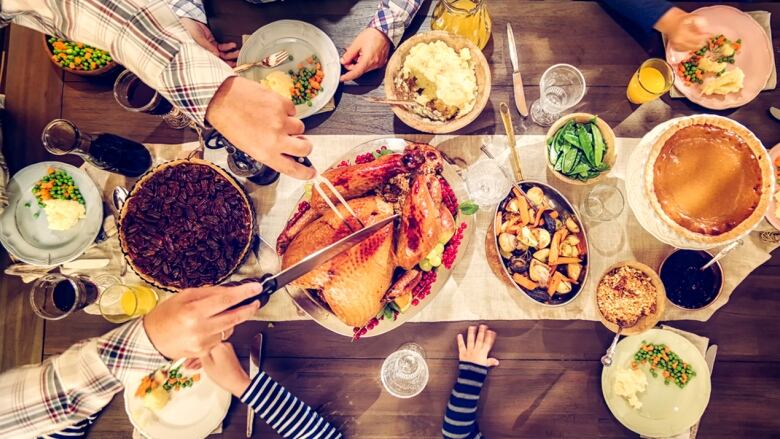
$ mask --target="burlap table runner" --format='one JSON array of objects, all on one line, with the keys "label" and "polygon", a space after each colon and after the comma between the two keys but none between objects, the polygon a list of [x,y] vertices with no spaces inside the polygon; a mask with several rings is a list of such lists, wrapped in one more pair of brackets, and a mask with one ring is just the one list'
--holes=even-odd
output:
[{"label": "burlap table runner", "polygon": [[[473,320],[558,319],[598,320],[594,297],[595,285],[606,267],[619,260],[636,259],[656,268],[671,249],[645,232],[626,205],[621,215],[609,223],[586,223],[592,250],[589,280],[581,294],[566,306],[551,308],[540,306],[504,283],[489,268],[485,254],[485,235],[493,213],[481,210],[477,215],[476,226],[469,247],[461,250],[461,259],[443,289],[412,321],[423,322]],[[747,237],[745,245],[722,260],[726,280],[723,292],[712,306],[699,311],[684,311],[672,306],[667,307],[663,320],[687,319],[704,321],[727,302],[734,289],[749,273],[770,258],[769,252],[778,246],[762,242],[755,233]],[[303,192],[303,182],[282,176],[275,185],[263,187],[248,183],[247,188],[255,204],[263,237],[272,245]],[[405,138],[437,145],[450,156],[462,159],[467,165],[486,158],[479,151],[480,144],[486,144],[504,163],[508,154],[505,136],[440,136],[418,135]],[[549,181],[563,192],[576,207],[590,188],[560,183],[547,173],[542,136],[520,136],[518,143],[526,178]],[[114,237],[88,251],[72,266],[65,266],[64,272],[81,272],[93,276],[106,272],[118,274],[121,255]],[[315,146],[310,158],[317,169],[324,169],[349,150],[364,142],[387,136],[309,136]],[[308,319],[284,292],[279,292],[258,314],[258,319],[276,321]],[[624,170],[632,149],[639,139],[619,138],[617,142],[617,163],[606,183],[616,185],[624,191]],[[85,165],[87,171],[101,189],[107,201],[115,184],[122,184],[129,187],[132,181]],[[150,145],[157,161],[187,156],[198,144],[190,143],[182,145]],[[252,255],[235,277],[246,277],[268,268],[268,261],[258,264]],[[226,164],[224,150],[206,150],[206,158],[220,165]],[[89,263],[79,264],[81,260],[109,260],[106,266],[90,268]],[[130,283],[138,279],[130,270],[124,279]],[[105,224],[110,231],[113,222],[110,218]]]}]

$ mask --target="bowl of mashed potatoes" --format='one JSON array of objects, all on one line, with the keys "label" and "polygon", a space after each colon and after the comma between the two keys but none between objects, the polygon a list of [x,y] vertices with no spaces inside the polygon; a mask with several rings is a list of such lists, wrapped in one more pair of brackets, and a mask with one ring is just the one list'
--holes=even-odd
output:
[{"label": "bowl of mashed potatoes", "polygon": [[467,39],[442,31],[434,31],[415,35],[400,45],[387,64],[384,85],[387,99],[410,101],[410,104],[392,105],[392,110],[399,119],[412,128],[429,133],[448,133],[463,128],[477,118],[487,104],[491,87],[491,77],[487,61],[479,48]]}]

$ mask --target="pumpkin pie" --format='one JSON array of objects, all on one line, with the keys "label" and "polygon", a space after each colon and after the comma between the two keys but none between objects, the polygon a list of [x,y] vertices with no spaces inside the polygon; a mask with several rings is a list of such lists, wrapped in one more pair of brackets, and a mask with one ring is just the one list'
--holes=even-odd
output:
[{"label": "pumpkin pie", "polygon": [[651,150],[645,173],[645,188],[656,213],[683,238],[697,242],[716,245],[736,239],[753,228],[761,219],[766,212],[771,195],[772,177],[768,154],[754,134],[741,125],[727,118],[703,115],[684,118],[673,124],[662,133]]}]

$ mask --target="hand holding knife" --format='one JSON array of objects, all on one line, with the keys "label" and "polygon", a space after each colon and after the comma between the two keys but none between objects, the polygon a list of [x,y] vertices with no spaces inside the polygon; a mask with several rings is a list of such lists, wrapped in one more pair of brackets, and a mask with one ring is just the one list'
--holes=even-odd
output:
[{"label": "hand holding knife", "polygon": [[519,59],[513,31],[510,23],[507,23],[507,27],[508,49],[513,72],[512,75],[515,103],[520,114],[524,117],[528,116],[529,112],[526,102],[523,86],[522,77],[519,68]]}]

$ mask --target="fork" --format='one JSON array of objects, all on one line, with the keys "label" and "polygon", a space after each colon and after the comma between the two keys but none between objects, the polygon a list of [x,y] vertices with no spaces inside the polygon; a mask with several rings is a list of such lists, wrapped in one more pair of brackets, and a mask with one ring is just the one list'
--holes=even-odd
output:
[{"label": "fork", "polygon": [[[311,182],[314,188],[327,204],[330,208],[353,232],[355,231],[350,224],[321,187],[325,186],[345,208],[350,215],[360,224],[361,228],[366,226],[363,223],[333,184],[326,178],[317,173]],[[289,156],[302,165],[309,167],[313,167],[311,161],[306,157],[295,157]]]},{"label": "fork", "polygon": [[235,73],[240,73],[255,67],[259,66],[267,68],[272,68],[277,66],[288,60],[290,55],[288,51],[284,50],[280,50],[269,55],[263,58],[259,61],[244,64],[237,66],[233,69]]}]

